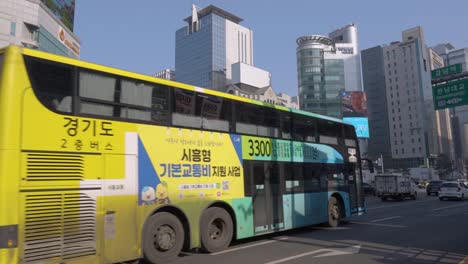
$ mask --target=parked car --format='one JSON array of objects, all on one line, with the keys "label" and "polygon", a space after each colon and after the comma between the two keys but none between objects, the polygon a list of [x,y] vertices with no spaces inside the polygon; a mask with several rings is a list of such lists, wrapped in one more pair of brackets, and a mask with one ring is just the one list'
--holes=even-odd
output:
[{"label": "parked car", "polygon": [[468,196],[468,186],[463,182],[454,181],[452,182],[443,182],[440,188],[439,195],[439,199],[442,200],[446,198],[455,198],[459,200],[464,200],[466,196],[467,198]]},{"label": "parked car", "polygon": [[375,188],[371,185],[367,183],[363,183],[363,188],[364,194],[374,195],[375,197],[376,192]]},{"label": "parked car", "polygon": [[430,196],[434,193],[436,195],[438,195],[439,190],[441,185],[442,185],[443,181],[430,181],[426,188],[427,195]]}]

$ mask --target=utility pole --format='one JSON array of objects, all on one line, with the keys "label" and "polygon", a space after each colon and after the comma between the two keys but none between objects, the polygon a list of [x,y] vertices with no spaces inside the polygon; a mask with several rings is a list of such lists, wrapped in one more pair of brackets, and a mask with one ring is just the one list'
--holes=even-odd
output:
[{"label": "utility pole", "polygon": [[382,170],[382,174],[384,174],[384,165],[383,156],[381,152],[381,158],[382,168],[381,166]]},{"label": "utility pole", "polygon": [[380,157],[380,162],[382,173],[383,175],[384,173],[384,167],[383,156],[381,152]]}]

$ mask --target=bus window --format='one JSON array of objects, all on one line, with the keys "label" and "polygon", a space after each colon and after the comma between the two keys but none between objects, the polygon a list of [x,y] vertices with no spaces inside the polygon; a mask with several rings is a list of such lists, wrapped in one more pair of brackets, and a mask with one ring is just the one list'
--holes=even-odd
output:
[{"label": "bus window", "polygon": [[341,124],[326,120],[319,120],[318,126],[319,132],[319,139],[320,143],[331,144],[337,145],[338,143],[338,139],[343,137],[342,136],[342,128]]},{"label": "bus window", "polygon": [[294,114],[293,119],[292,129],[293,137],[294,140],[312,142],[316,142],[316,126],[315,119],[311,117],[304,116],[296,114]]},{"label": "bus window", "polygon": [[261,119],[263,116],[262,111],[262,107],[255,105],[247,103],[240,102],[236,102],[235,107],[235,111],[236,115],[235,119],[236,123],[236,133],[258,135],[257,124],[261,123]]},{"label": "bus window", "polygon": [[172,114],[172,124],[176,126],[197,128],[202,128],[202,121],[201,117],[196,115],[196,95],[195,91],[191,91],[177,88],[174,91],[173,102],[173,106],[174,110]]},{"label": "bus window", "polygon": [[228,132],[230,129],[230,123],[232,115],[232,106],[231,101],[218,96],[214,96],[176,88],[174,91],[174,103],[173,101],[174,110],[172,116],[172,121],[175,126],[189,127],[217,131],[223,131]]},{"label": "bus window", "polygon": [[286,139],[291,139],[291,117],[289,113],[287,112],[280,112],[280,120],[281,138]]},{"label": "bus window", "polygon": [[260,136],[279,138],[279,115],[278,110],[266,107],[263,107],[261,113],[260,111],[261,116],[262,116],[259,124],[257,128],[258,134]]},{"label": "bus window", "polygon": [[197,109],[199,108],[200,115],[202,119],[202,126],[204,129],[220,131],[229,131],[231,117],[232,117],[231,101],[217,96],[213,96],[205,94],[197,94]]},{"label": "bus window", "polygon": [[151,108],[152,110],[151,119],[153,123],[167,125],[169,122],[169,87],[164,85],[158,84],[153,85]]},{"label": "bus window", "polygon": [[345,136],[345,145],[349,147],[355,147],[357,146],[356,139],[355,129],[354,126],[350,125],[346,125],[344,126]]},{"label": "bus window", "polygon": [[65,65],[57,64],[27,57],[25,58],[30,76],[33,88],[37,96],[42,103],[49,108],[60,112],[64,112],[68,113],[72,112],[72,96],[74,75],[72,67]]},{"label": "bus window", "polygon": [[114,106],[113,106],[117,80],[113,77],[96,73],[81,71],[79,77],[79,94],[81,103],[80,106],[80,113],[97,115],[104,116],[114,116]]},{"label": "bus window", "polygon": [[149,85],[142,82],[123,80],[121,81],[120,102],[127,105],[132,105],[141,107],[140,109],[133,107],[122,106],[120,112],[120,117],[127,119],[134,119],[138,120],[151,121],[151,111],[153,86]]},{"label": "bus window", "polygon": [[236,132],[239,133],[256,135],[260,136],[275,137],[279,137],[279,127],[278,112],[277,110],[246,103],[241,102],[237,102],[235,106],[236,119]]},{"label": "bus window", "polygon": [[318,166],[308,163],[307,162],[304,166],[304,192],[320,192],[320,177],[316,168]]},{"label": "bus window", "polygon": [[286,194],[290,194],[302,192],[301,189],[301,184],[298,179],[294,179],[293,167],[291,163],[281,163],[281,172],[283,173],[283,177],[285,180],[285,192]]},{"label": "bus window", "polygon": [[[304,191],[304,174],[303,163],[293,163],[292,176],[292,180],[291,178],[293,185],[293,192],[296,193],[303,193]],[[286,184],[286,189],[287,191],[288,187]]]}]

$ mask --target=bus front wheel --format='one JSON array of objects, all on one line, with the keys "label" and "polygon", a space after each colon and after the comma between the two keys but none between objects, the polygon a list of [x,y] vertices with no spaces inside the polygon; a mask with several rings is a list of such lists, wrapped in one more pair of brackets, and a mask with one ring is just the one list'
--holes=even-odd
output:
[{"label": "bus front wheel", "polygon": [[331,197],[328,201],[328,221],[327,225],[330,227],[334,228],[337,227],[340,221],[341,211],[341,207],[339,203],[335,197]]},{"label": "bus front wheel", "polygon": [[182,224],[176,216],[167,212],[161,212],[153,215],[148,218],[142,233],[142,248],[145,259],[152,263],[165,263],[177,257],[181,251],[184,243],[184,230]]},{"label": "bus front wheel", "polygon": [[202,216],[200,226],[202,248],[206,251],[210,253],[218,252],[223,250],[227,248],[231,242],[233,235],[233,222],[229,213],[225,210],[221,208],[217,207],[212,207],[205,210]]}]

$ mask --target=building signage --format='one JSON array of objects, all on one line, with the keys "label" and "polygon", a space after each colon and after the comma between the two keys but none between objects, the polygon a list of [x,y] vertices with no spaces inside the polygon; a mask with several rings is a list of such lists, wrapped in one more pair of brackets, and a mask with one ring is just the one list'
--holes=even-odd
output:
[{"label": "building signage", "polygon": [[433,91],[434,105],[435,110],[437,110],[459,106],[464,105],[468,105],[468,79],[462,79],[464,80],[455,81],[435,86],[432,87]]},{"label": "building signage", "polygon": [[354,52],[353,47],[338,47],[337,50],[342,54],[353,54]]},{"label": "building signage", "polygon": [[436,79],[450,75],[457,74],[462,72],[462,64],[455,64],[449,66],[437,69],[431,71],[432,79]]},{"label": "building signage", "polygon": [[63,28],[60,27],[59,30],[58,34],[58,38],[62,44],[63,44],[67,47],[74,53],[78,56],[80,55],[80,48],[76,42],[72,40],[71,41],[69,37],[68,39],[67,36]]}]

